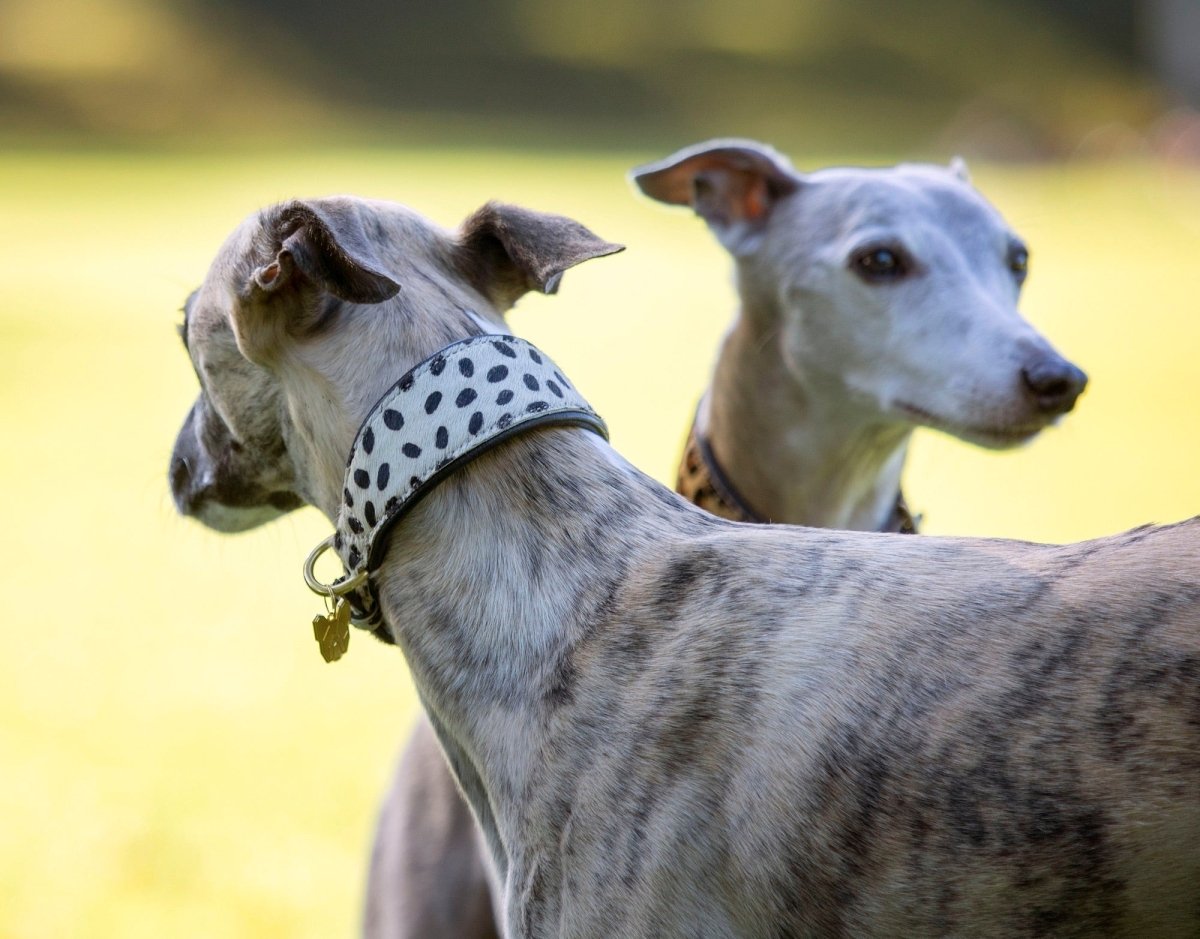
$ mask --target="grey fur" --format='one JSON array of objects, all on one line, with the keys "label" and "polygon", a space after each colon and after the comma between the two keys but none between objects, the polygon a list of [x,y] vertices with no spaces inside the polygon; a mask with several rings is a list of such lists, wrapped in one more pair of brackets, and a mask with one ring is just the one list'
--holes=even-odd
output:
[{"label": "grey fur", "polygon": [[[728,523],[707,515],[643,475],[585,430],[550,428],[512,439],[448,479],[398,527],[378,575],[383,605],[453,769],[483,829],[502,888],[509,937],[594,936],[1196,935],[1200,921],[1200,519],[1061,548],[994,540],[919,538]],[[340,466],[359,421],[392,378],[444,344],[480,328],[468,309],[498,323],[501,315],[453,267],[457,239],[396,206],[355,203],[365,229],[387,231],[377,247],[401,293],[377,306],[339,303],[315,333],[278,328],[261,386],[279,401],[284,455],[256,454],[332,519],[340,490]],[[235,441],[254,423],[257,402],[239,399],[243,378],[228,364],[248,316],[245,284],[280,248],[271,211],[250,220],[220,253],[189,313],[189,345],[207,396]],[[310,285],[277,315],[303,317],[321,297]],[[176,490],[177,503],[204,518],[196,500]]]},{"label": "grey fur", "polygon": [[[1082,377],[1016,312],[1021,283],[1007,268],[1005,248],[1021,240],[970,185],[964,165],[825,170],[801,175],[782,154],[754,141],[729,140],[701,143],[632,173],[635,184],[656,201],[691,207],[729,250],[737,272],[739,308],[722,342],[711,383],[697,416],[697,427],[760,517],[792,524],[865,530],[884,528],[891,519],[912,429],[931,420],[895,407],[892,397],[945,398],[941,410],[964,415],[949,431],[980,442],[973,425],[993,423],[990,446],[1025,442],[1061,415],[1057,408],[1043,409],[1022,378],[1020,369],[1034,365]],[[460,817],[427,808],[428,793],[454,787],[427,722],[418,721],[381,812],[367,889],[364,934],[368,939],[486,939],[495,929],[480,925],[474,911],[488,902],[486,862],[466,863],[478,841]],[[903,283],[867,286],[850,271],[847,254],[871,239],[920,246],[929,258],[922,276]],[[761,216],[747,220],[746,195],[760,199]],[[976,387],[962,377],[993,370],[992,380]],[[987,336],[962,348],[964,334]],[[445,793],[433,801],[441,807],[453,804]],[[898,319],[907,329],[883,328]]]},{"label": "grey fur", "polygon": [[[985,447],[1009,447],[1027,442],[1073,407],[1087,380],[1083,372],[1056,352],[1017,310],[1023,278],[1009,266],[1024,242],[956,168],[910,164],[878,169],[836,168],[801,174],[781,155],[756,141],[726,140],[697,145],[632,173],[633,181],[652,199],[693,208],[733,258],[740,310],[724,339],[710,393],[698,417],[698,428],[712,440],[715,454],[752,508],[777,520],[831,528],[879,529],[892,508],[913,427],[926,425]],[[903,252],[913,270],[895,280],[870,282],[854,271],[856,253],[875,245]]]}]

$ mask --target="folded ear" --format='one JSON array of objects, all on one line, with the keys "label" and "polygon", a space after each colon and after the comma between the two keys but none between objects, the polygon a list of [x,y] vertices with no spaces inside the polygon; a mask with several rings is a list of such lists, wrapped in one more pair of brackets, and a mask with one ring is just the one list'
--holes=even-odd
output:
[{"label": "folded ear", "polygon": [[530,289],[550,294],[556,293],[563,272],[583,261],[623,251],[624,246],[602,240],[580,223],[566,217],[538,212],[506,204],[489,202],[464,221],[460,229],[456,255],[460,267],[473,285],[504,310]]},{"label": "folded ear", "polygon": [[338,198],[285,203],[268,210],[262,215],[262,233],[275,257],[251,271],[247,292],[238,315],[233,318],[238,343],[246,357],[260,363],[270,358],[285,333],[300,333],[318,323],[325,305],[313,300],[326,295],[353,303],[371,304],[390,299],[401,287],[388,273],[364,227],[354,200]]},{"label": "folded ear", "polygon": [[287,287],[312,286],[341,299],[357,303],[377,303],[394,296],[400,288],[396,282],[384,272],[384,266],[364,230],[359,214],[350,200],[331,199],[306,202],[295,201],[279,207],[271,225],[278,250],[274,261],[257,269],[253,275],[256,286],[267,293]]},{"label": "folded ear", "polygon": [[652,198],[671,205],[690,205],[709,225],[725,247],[736,254],[750,252],[756,245],[755,234],[759,233],[776,202],[799,189],[803,179],[782,155],[769,146],[750,140],[714,140],[683,149],[662,161],[635,168],[630,177],[643,193]]}]

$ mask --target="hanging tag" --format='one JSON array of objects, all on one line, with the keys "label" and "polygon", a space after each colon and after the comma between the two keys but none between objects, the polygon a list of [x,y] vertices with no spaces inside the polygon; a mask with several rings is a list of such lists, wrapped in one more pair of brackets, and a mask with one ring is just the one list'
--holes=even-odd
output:
[{"label": "hanging tag", "polygon": [[318,643],[320,652],[325,662],[329,663],[340,659],[348,649],[351,612],[347,601],[340,597],[335,600],[332,612],[315,616],[313,620],[314,637]]}]

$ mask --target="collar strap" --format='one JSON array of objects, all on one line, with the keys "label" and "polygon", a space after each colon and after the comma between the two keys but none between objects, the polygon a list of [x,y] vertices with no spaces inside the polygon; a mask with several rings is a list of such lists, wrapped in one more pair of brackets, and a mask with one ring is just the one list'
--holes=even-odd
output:
[{"label": "collar strap", "polygon": [[457,468],[518,433],[546,424],[582,426],[608,439],[607,426],[549,357],[524,340],[508,335],[482,335],[449,345],[405,374],[379,400],[361,426],[349,456],[333,545],[348,572],[334,589],[350,603],[354,624],[373,631],[383,620],[370,574],[382,559],[386,533],[427,493]]},{"label": "collar strap", "polygon": [[754,511],[740,495],[719,466],[707,440],[698,430],[694,420],[685,445],[678,472],[676,490],[690,501],[712,514],[732,521],[752,523],[766,523],[768,519]]},{"label": "collar strap", "polygon": [[[693,421],[678,470],[676,490],[687,499],[712,514],[734,521],[752,523],[763,523],[771,521],[756,512],[740,494],[719,465],[708,441],[700,432]],[[909,511],[901,491],[886,522],[880,531],[886,533],[917,534],[917,521]]]}]

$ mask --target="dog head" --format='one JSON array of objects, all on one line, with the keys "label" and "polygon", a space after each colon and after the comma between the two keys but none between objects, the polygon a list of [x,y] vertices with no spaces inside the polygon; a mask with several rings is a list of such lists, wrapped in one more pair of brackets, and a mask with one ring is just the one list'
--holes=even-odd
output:
[{"label": "dog head", "polygon": [[345,459],[361,422],[380,395],[405,371],[452,341],[503,328],[504,313],[528,290],[554,293],[565,270],[585,260],[621,250],[570,219],[499,204],[484,205],[455,232],[447,232],[400,205],[341,197],[276,205],[251,216],[225,241],[200,288],[187,301],[181,335],[200,382],[200,392],[178,435],[170,462],[169,481],[177,509],[219,531],[245,531],[308,502],[333,517],[341,490]]},{"label": "dog head", "polygon": [[773,149],[751,141],[715,141],[684,150],[665,160],[633,171],[633,179],[645,194],[667,204],[692,206],[736,260],[743,316],[760,318],[754,327],[777,342],[782,358],[796,382],[837,387],[852,404],[883,419],[935,427],[984,446],[1002,447],[1024,442],[1073,407],[1087,380],[1083,372],[1061,356],[1018,312],[1018,301],[1028,266],[1028,248],[970,183],[961,160],[949,166],[905,165],[884,169],[837,168],[802,175]]}]

